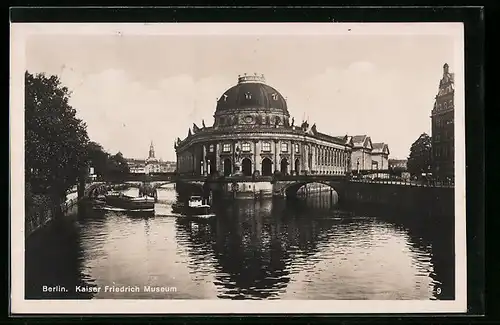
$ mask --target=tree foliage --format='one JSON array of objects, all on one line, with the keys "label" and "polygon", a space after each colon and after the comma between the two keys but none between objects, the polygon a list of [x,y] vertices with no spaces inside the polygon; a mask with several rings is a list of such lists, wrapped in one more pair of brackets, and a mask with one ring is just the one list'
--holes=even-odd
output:
[{"label": "tree foliage", "polygon": [[88,145],[88,157],[90,166],[94,167],[94,171],[96,175],[106,178],[106,177],[129,172],[129,168],[126,160],[123,156],[121,152],[119,152],[115,155],[111,155],[104,150],[100,144],[91,141]]},{"label": "tree foliage", "polygon": [[62,197],[70,187],[76,184],[78,177],[85,173],[87,164],[87,149],[88,137],[85,123],[76,117],[76,111],[69,104],[70,93],[68,88],[64,87],[57,76],[46,77],[44,73],[33,75],[26,71],[25,76],[25,167],[26,179],[36,191],[49,191],[53,194]]},{"label": "tree foliage", "polygon": [[431,168],[432,150],[432,144],[431,137],[425,133],[422,133],[419,137],[411,146],[410,150],[410,154],[408,158],[407,164],[407,168],[408,172],[412,175],[420,175],[429,172]]}]

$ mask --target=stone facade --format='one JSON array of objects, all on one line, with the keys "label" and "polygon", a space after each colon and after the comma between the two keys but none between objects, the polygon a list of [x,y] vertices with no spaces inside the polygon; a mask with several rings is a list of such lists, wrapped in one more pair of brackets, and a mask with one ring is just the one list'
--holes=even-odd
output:
[{"label": "stone facade", "polygon": [[388,158],[390,153],[389,150],[388,145],[384,143],[374,143],[372,144],[373,148],[371,153],[372,165],[372,169],[385,170],[389,169],[389,158]]},{"label": "stone facade", "polygon": [[347,136],[336,137],[317,132],[315,123],[311,126],[306,120],[299,125],[294,125],[294,119],[289,116],[286,100],[277,90],[267,85],[263,76],[255,75],[238,77],[238,84],[226,91],[217,102],[213,126],[206,126],[203,120],[201,128],[195,124],[188,131],[187,137],[182,140],[178,138],[174,145],[177,156],[177,169],[180,174],[207,175],[217,172],[228,176],[242,174],[248,176],[257,174],[265,176],[270,175],[278,171],[284,174],[305,174],[344,175],[350,172],[352,143]]},{"label": "stone facade", "polygon": [[438,94],[436,95],[433,109],[431,113],[432,129],[432,162],[433,174],[440,179],[445,179],[447,178],[454,179],[454,74],[449,72],[449,67],[446,63],[443,67],[443,76],[439,84]]},{"label": "stone facade", "polygon": [[354,170],[386,170],[390,167],[388,163],[390,151],[388,145],[384,143],[372,143],[371,137],[364,135],[356,135],[349,139],[352,143],[352,148],[351,169]]}]

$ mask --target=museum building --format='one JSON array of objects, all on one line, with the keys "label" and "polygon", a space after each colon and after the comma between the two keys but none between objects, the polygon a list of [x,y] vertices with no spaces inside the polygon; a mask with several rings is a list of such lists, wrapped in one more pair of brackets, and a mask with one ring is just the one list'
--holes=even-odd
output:
[{"label": "museum building", "polygon": [[303,174],[344,175],[351,171],[351,151],[353,147],[352,137],[344,136],[331,136],[318,131],[315,124],[311,125],[305,120],[298,126],[289,114],[286,99],[274,88],[267,84],[263,75],[248,75],[238,76],[238,83],[223,93],[217,101],[213,126],[206,126],[203,120],[201,128],[195,124],[189,129],[186,139],[177,138],[174,144],[177,157],[177,170],[179,174],[200,175],[209,175],[215,172],[226,175],[258,175],[269,176],[277,171],[289,175]]}]

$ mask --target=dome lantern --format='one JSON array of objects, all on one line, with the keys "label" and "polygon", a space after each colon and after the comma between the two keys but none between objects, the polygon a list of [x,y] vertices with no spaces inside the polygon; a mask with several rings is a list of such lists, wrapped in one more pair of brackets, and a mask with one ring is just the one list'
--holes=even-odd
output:
[{"label": "dome lantern", "polygon": [[266,83],[265,79],[264,74],[257,75],[259,74],[255,73],[252,75],[247,75],[246,72],[243,76],[239,75],[238,78],[238,84],[245,83],[260,83],[264,84]]}]

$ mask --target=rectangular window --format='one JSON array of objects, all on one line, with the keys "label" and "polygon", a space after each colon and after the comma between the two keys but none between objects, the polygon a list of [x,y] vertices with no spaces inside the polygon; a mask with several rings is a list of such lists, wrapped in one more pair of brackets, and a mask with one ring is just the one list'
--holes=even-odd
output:
[{"label": "rectangular window", "polygon": [[230,152],[231,150],[231,144],[227,143],[226,142],[223,146],[223,152]]},{"label": "rectangular window", "polygon": [[243,143],[242,146],[242,151],[245,152],[249,152],[251,149],[250,143]]},{"label": "rectangular window", "polygon": [[295,144],[295,153],[299,153],[300,148],[299,145],[300,144]]},{"label": "rectangular window", "polygon": [[212,143],[209,147],[209,152],[214,152],[214,146]]},{"label": "rectangular window", "polygon": [[282,143],[281,146],[281,151],[284,152],[288,152],[288,143]]},{"label": "rectangular window", "polygon": [[262,143],[262,151],[266,152],[270,152],[271,150],[271,144],[269,142],[266,142]]}]

